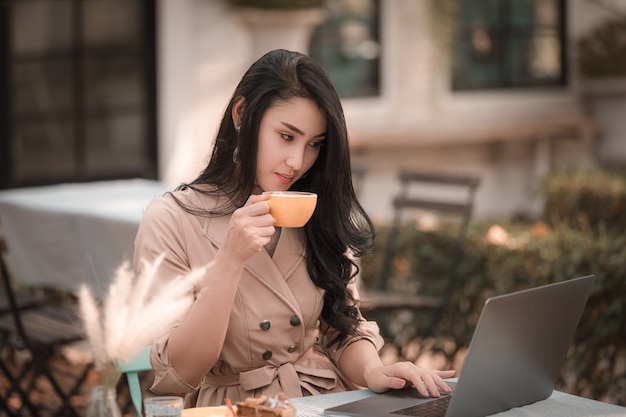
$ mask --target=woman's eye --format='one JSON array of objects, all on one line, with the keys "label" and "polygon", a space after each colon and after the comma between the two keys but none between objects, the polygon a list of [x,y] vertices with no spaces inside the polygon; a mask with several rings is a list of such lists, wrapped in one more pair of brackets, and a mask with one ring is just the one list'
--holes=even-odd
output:
[{"label": "woman's eye", "polygon": [[285,133],[281,133],[280,135],[283,140],[288,141],[293,141],[294,137],[292,135]]},{"label": "woman's eye", "polygon": [[311,146],[313,148],[319,148],[323,146],[323,141],[315,141],[317,142],[312,142],[308,145]]}]

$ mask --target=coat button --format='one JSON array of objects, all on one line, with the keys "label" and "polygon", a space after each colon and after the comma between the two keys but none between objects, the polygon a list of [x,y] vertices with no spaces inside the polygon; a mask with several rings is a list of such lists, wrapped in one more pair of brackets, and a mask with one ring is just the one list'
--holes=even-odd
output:
[{"label": "coat button", "polygon": [[263,359],[267,361],[267,360],[271,359],[272,355],[273,355],[272,351],[266,350],[268,351],[263,352],[262,357]]},{"label": "coat button", "polygon": [[271,325],[270,321],[268,320],[262,320],[259,325],[262,330],[266,331],[270,329]]},{"label": "coat button", "polygon": [[288,348],[288,352],[291,353],[295,352],[298,348],[298,344],[295,344],[293,345]]},{"label": "coat button", "polygon": [[290,322],[291,326],[296,326],[300,325],[301,321],[300,320],[297,316],[293,316],[290,318]]}]

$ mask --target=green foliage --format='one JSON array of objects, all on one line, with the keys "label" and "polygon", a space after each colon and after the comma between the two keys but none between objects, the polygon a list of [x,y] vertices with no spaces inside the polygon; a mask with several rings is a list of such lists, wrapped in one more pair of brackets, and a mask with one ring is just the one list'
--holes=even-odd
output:
[{"label": "green foliage", "polygon": [[586,36],[578,40],[578,64],[582,75],[592,78],[613,77],[617,77],[626,75],[626,19],[619,18],[603,24]]},{"label": "green foliage", "polygon": [[[458,350],[468,346],[484,301],[491,296],[594,273],[596,279],[557,388],[564,391],[626,406],[626,236],[622,211],[625,198],[624,177],[603,173],[590,174],[555,174],[546,182],[547,198],[546,217],[553,220],[549,223],[529,224],[516,221],[498,225],[507,232],[507,238],[495,244],[488,237],[491,224],[473,223],[464,245],[464,257],[460,267],[460,280],[454,289],[451,301],[436,329],[434,349],[444,353],[451,365]],[[450,264],[452,238],[444,231],[420,233],[412,222],[403,228],[397,249],[399,255],[388,283],[388,291],[422,293],[441,290]],[[421,340],[426,323],[419,315],[407,316],[393,313],[392,319],[404,321],[389,338],[398,343],[406,344],[413,340]],[[364,288],[371,286],[379,272],[380,256],[386,240],[387,225],[379,225],[375,253],[363,264],[362,277]]]},{"label": "green foliage", "polygon": [[626,175],[622,173],[599,171],[586,172],[580,171],[573,173],[554,173],[547,178],[545,184],[546,203],[544,211],[544,221],[553,226],[563,223],[574,229],[583,230],[590,229],[596,234],[604,232],[619,235],[626,232],[626,181]]}]

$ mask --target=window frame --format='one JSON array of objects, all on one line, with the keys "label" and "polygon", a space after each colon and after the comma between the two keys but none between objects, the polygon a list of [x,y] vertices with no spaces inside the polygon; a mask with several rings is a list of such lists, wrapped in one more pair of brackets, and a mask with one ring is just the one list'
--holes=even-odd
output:
[{"label": "window frame", "polygon": [[[6,64],[0,67],[0,189],[52,184],[62,182],[81,182],[133,178],[138,177],[154,179],[158,176],[157,157],[158,140],[157,121],[157,56],[156,33],[157,9],[155,0],[137,0],[142,21],[141,44],[137,47],[139,52],[139,69],[142,99],[133,110],[121,109],[118,114],[136,117],[143,128],[141,136],[138,140],[142,161],[139,169],[129,166],[111,167],[100,172],[90,173],[86,165],[88,158],[86,147],[89,138],[85,134],[89,121],[88,116],[95,116],[96,120],[111,121],[118,110],[111,107],[88,109],[84,94],[86,84],[84,70],[89,58],[101,54],[100,48],[84,44],[81,28],[84,23],[82,11],[83,0],[68,0],[71,15],[70,20],[73,27],[71,32],[71,50],[57,54],[44,50],[16,56],[11,47],[12,14],[14,5],[23,4],[30,0],[0,0],[3,6],[0,12],[0,55]],[[14,169],[17,163],[12,156],[18,140],[15,126],[37,126],[34,122],[29,122],[28,118],[51,115],[53,111],[40,110],[30,116],[16,115],[13,106],[15,102],[13,66],[30,62],[43,67],[56,59],[70,64],[76,75],[72,79],[74,102],[68,107],[67,118],[73,132],[67,135],[71,143],[67,148],[75,153],[71,170],[68,174],[50,175],[39,174],[22,179],[16,178]],[[113,50],[111,56],[116,58],[128,56],[128,52]],[[37,0],[37,2],[53,4],[59,0]]]},{"label": "window frame", "polygon": [[[483,69],[491,69],[497,71],[497,81],[491,80],[481,84],[470,76],[464,78],[463,73],[474,71],[478,73],[481,63],[467,59],[463,59],[462,55],[472,53],[471,36],[472,26],[470,21],[463,21],[462,9],[463,5],[462,0],[457,0],[457,28],[452,52],[451,89],[454,92],[522,89],[561,88],[568,86],[567,31],[567,0],[555,0],[555,5],[558,16],[554,26],[549,27],[556,32],[559,45],[559,50],[558,54],[559,66],[558,76],[553,79],[526,79],[505,75],[507,68],[513,65],[510,61],[510,56],[504,56],[495,52],[497,63],[483,65]],[[509,5],[520,0],[499,0],[498,5],[501,18],[496,25],[487,25],[487,31],[491,31],[492,38],[502,45],[499,49],[503,51],[508,51],[512,42],[527,39],[541,27],[535,19],[531,24],[510,24],[513,19]]]},{"label": "window frame", "polygon": [[[323,66],[339,95],[343,99],[363,99],[381,96],[382,87],[382,74],[383,46],[381,37],[382,31],[382,21],[381,16],[382,0],[371,0],[373,9],[373,19],[370,32],[378,47],[378,56],[369,63],[363,59],[361,65],[370,65],[364,69],[368,76],[374,77],[375,82],[365,85],[347,87],[341,79],[346,74],[341,74],[350,63],[349,58],[345,58],[339,47],[341,39],[334,39],[330,34],[339,30],[339,26],[333,27],[328,27],[329,24],[338,24],[353,19],[362,21],[363,19],[357,15],[346,15],[330,16],[312,33],[309,50],[309,54]],[[345,65],[333,66],[333,54],[335,59],[346,59]]]}]

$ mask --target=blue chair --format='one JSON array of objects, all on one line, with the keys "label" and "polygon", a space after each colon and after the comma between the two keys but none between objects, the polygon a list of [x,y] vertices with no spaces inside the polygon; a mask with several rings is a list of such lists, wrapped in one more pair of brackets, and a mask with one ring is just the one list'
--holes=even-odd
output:
[{"label": "blue chair", "polygon": [[131,400],[139,417],[142,416],[142,395],[138,372],[143,371],[148,371],[152,369],[149,359],[151,346],[147,346],[133,359],[131,361],[122,363],[116,363],[115,367],[118,372],[126,374]]}]

